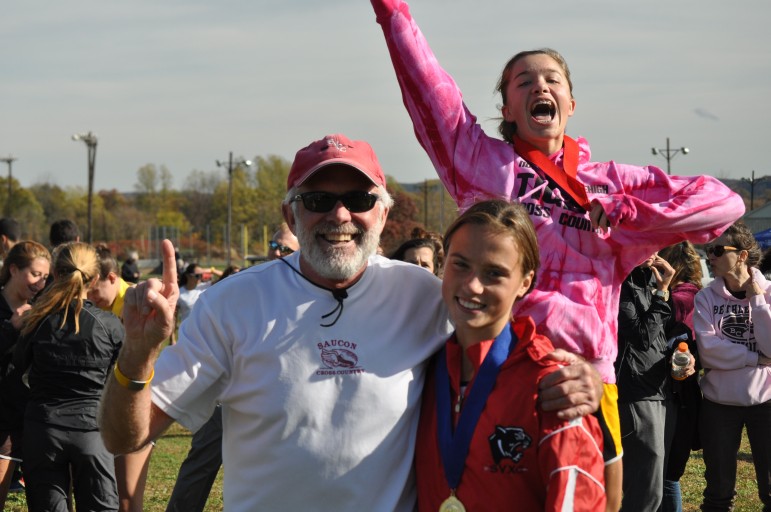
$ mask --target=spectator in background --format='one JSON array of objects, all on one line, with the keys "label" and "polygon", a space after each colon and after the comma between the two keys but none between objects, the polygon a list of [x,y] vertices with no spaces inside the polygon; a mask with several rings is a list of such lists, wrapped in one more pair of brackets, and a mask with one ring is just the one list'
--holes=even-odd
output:
[{"label": "spectator in background", "polygon": [[21,236],[21,229],[19,223],[15,219],[6,217],[0,219],[0,256],[4,258],[10,250],[18,241]]},{"label": "spectator in background", "polygon": [[[679,479],[683,476],[691,451],[699,449],[698,419],[701,400],[701,393],[698,382],[696,361],[697,350],[693,328],[694,299],[701,287],[702,274],[700,258],[693,245],[687,240],[660,250],[658,254],[674,268],[674,275],[670,284],[672,313],[672,317],[667,329],[667,336],[670,354],[680,341],[686,341],[693,358],[693,368],[688,369],[689,376],[683,380],[671,380],[672,389],[675,405],[674,434],[668,449],[667,464],[665,470],[662,508],[662,512],[682,512],[682,499]],[[683,335],[687,336],[685,340],[677,338]]]},{"label": "spectator in background", "polygon": [[230,265],[223,270],[221,275],[217,281],[218,282],[235,273],[236,273],[240,272],[241,268],[237,265]]},{"label": "spectator in background", "polygon": [[98,245],[95,247],[99,263],[99,277],[88,290],[88,299],[101,309],[110,311],[119,318],[122,318],[123,302],[126,291],[130,286],[125,280],[118,276],[118,264],[111,251],[106,245]]},{"label": "spectator in background", "polygon": [[[77,225],[72,221],[68,219],[62,219],[52,223],[50,227],[49,236],[49,242],[51,251],[54,251],[60,245],[71,242],[79,242],[80,240],[79,231]],[[48,277],[46,287],[50,286],[55,278],[52,272]]]},{"label": "spectator in background", "polygon": [[58,246],[54,259],[54,282],[24,316],[20,339],[14,354],[14,362],[21,371],[27,371],[30,393],[24,417],[24,468],[27,502],[30,512],[66,510],[71,484],[76,510],[118,510],[118,498],[114,472],[113,457],[104,447],[97,424],[97,415],[100,395],[123,342],[124,330],[120,320],[111,314],[100,310],[86,300],[88,288],[99,274],[96,252],[90,245],[75,242]]},{"label": "spectator in background", "polygon": [[[201,293],[202,293],[213,284],[211,280],[204,280],[204,270],[196,263],[190,263],[185,269],[184,273],[180,275],[179,280],[180,295],[177,305],[177,326],[190,314],[194,305]],[[221,278],[222,272],[212,267],[209,272]]]},{"label": "spectator in background", "polygon": [[70,242],[76,242],[80,241],[79,231],[77,225],[72,221],[68,219],[62,219],[52,223],[50,227],[49,236],[50,247],[53,249],[62,244]]},{"label": "spectator in background", "polygon": [[[116,456],[114,463],[119,499],[119,511],[124,512],[141,512],[143,508],[143,500],[153,443],[150,443],[138,451]],[[126,292],[131,286],[118,275],[118,263],[107,246],[99,245],[95,248],[97,255],[100,273],[88,290],[88,299],[102,310],[109,311],[122,320],[124,299]]]},{"label": "spectator in background", "polygon": [[140,271],[138,265],[138,260],[139,256],[137,251],[130,251],[127,258],[124,262],[121,268],[121,278],[127,282],[137,284],[140,278]]},{"label": "spectator in background", "polygon": [[283,222],[279,228],[274,234],[269,244],[268,257],[269,260],[273,260],[282,257],[287,256],[295,251],[299,249],[300,245],[298,240],[289,228],[285,221]]},{"label": "spectator in background", "polygon": [[656,512],[662,502],[664,473],[667,451],[671,438],[665,426],[673,424],[670,416],[675,412],[672,403],[667,348],[666,327],[672,315],[669,299],[669,286],[674,275],[674,268],[654,252],[650,257],[632,271],[622,284],[618,317],[618,358],[615,364],[618,386],[618,405],[625,466],[632,469],[623,473],[623,489],[622,510]]},{"label": "spectator in background", "polygon": [[434,241],[427,238],[413,238],[401,244],[392,255],[390,259],[408,262],[424,268],[435,275],[438,275],[439,267],[438,255],[436,251]]},{"label": "spectator in background", "polygon": [[22,314],[31,308],[30,302],[37,293],[44,288],[50,269],[51,256],[48,250],[41,244],[31,241],[23,241],[18,243],[7,253],[3,267],[0,271],[0,510],[4,510],[4,505],[16,464],[22,461],[21,445],[24,410],[29,391],[22,381],[20,371],[16,370],[12,363],[12,355],[22,326],[21,321]]},{"label": "spectator in background", "polygon": [[443,237],[440,233],[433,231],[427,231],[420,227],[415,227],[411,234],[411,238],[423,238],[432,240],[434,243],[435,252],[437,256],[438,270],[435,274],[441,277],[444,264],[444,260],[445,256],[444,249]]},{"label": "spectator in background", "polygon": [[762,253],[753,235],[743,222],[737,221],[705,248],[715,279],[695,296],[694,321],[700,360],[704,368],[704,375],[700,382],[703,395],[699,424],[704,458],[706,485],[701,511],[727,511],[732,509],[735,497],[737,462],[742,432],[746,428],[755,468],[759,497],[765,511],[771,510],[771,377],[771,284],[756,267]]}]

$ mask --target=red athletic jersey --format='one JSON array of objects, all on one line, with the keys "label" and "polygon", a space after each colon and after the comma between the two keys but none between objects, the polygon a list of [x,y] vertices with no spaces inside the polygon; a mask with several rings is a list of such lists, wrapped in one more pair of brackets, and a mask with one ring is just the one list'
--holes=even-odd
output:
[{"label": "red athletic jersey", "polygon": [[[474,432],[464,470],[456,495],[468,511],[564,511],[596,511],[605,509],[604,468],[601,431],[596,419],[591,415],[569,422],[558,419],[556,414],[544,412],[537,406],[538,383],[542,377],[558,368],[558,364],[543,357],[554,349],[548,339],[535,333],[535,325],[530,317],[516,319],[511,324],[519,340],[503,365]],[[435,377],[432,363],[424,390],[416,453],[419,510],[435,512],[450,493],[443,467],[437,439]],[[452,336],[446,343],[447,362],[451,385],[452,408],[456,405],[460,381],[461,348]],[[473,346],[467,351],[477,371],[492,344],[491,340]],[[473,380],[464,392],[467,397],[473,385]]]}]

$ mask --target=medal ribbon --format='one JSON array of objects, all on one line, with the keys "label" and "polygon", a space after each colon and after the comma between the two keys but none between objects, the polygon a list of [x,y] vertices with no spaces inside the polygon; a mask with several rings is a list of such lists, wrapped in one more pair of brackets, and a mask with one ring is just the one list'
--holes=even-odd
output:
[{"label": "medal ribbon", "polygon": [[584,185],[577,178],[577,171],[579,150],[577,142],[565,134],[563,145],[563,169],[561,169],[549,159],[546,155],[529,143],[516,136],[513,139],[515,151],[531,165],[541,170],[555,183],[566,192],[582,207],[587,211],[591,209]]},{"label": "medal ribbon", "polygon": [[437,430],[440,452],[446,478],[450,489],[455,490],[460,482],[473,433],[497,378],[500,368],[507,358],[511,349],[516,343],[516,335],[511,331],[511,326],[507,324],[503,331],[496,337],[475,378],[469,394],[461,411],[458,423],[454,433],[452,424],[451,385],[447,365],[446,349],[443,347],[438,357],[435,371],[437,418]]}]

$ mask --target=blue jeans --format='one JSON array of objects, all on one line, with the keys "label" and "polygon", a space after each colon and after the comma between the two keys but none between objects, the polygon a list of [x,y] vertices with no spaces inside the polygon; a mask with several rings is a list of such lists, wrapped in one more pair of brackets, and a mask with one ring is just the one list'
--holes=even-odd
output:
[{"label": "blue jeans", "polygon": [[680,482],[672,480],[665,480],[664,481],[662,506],[660,508],[660,512],[682,512],[682,498]]}]

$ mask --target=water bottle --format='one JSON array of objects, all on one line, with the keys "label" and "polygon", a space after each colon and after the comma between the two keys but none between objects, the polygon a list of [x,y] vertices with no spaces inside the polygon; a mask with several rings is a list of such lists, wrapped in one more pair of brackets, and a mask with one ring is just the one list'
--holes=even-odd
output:
[{"label": "water bottle", "polygon": [[676,380],[683,380],[687,378],[686,369],[690,362],[691,355],[688,349],[687,343],[681,342],[674,353],[672,359],[672,364],[671,375]]}]

